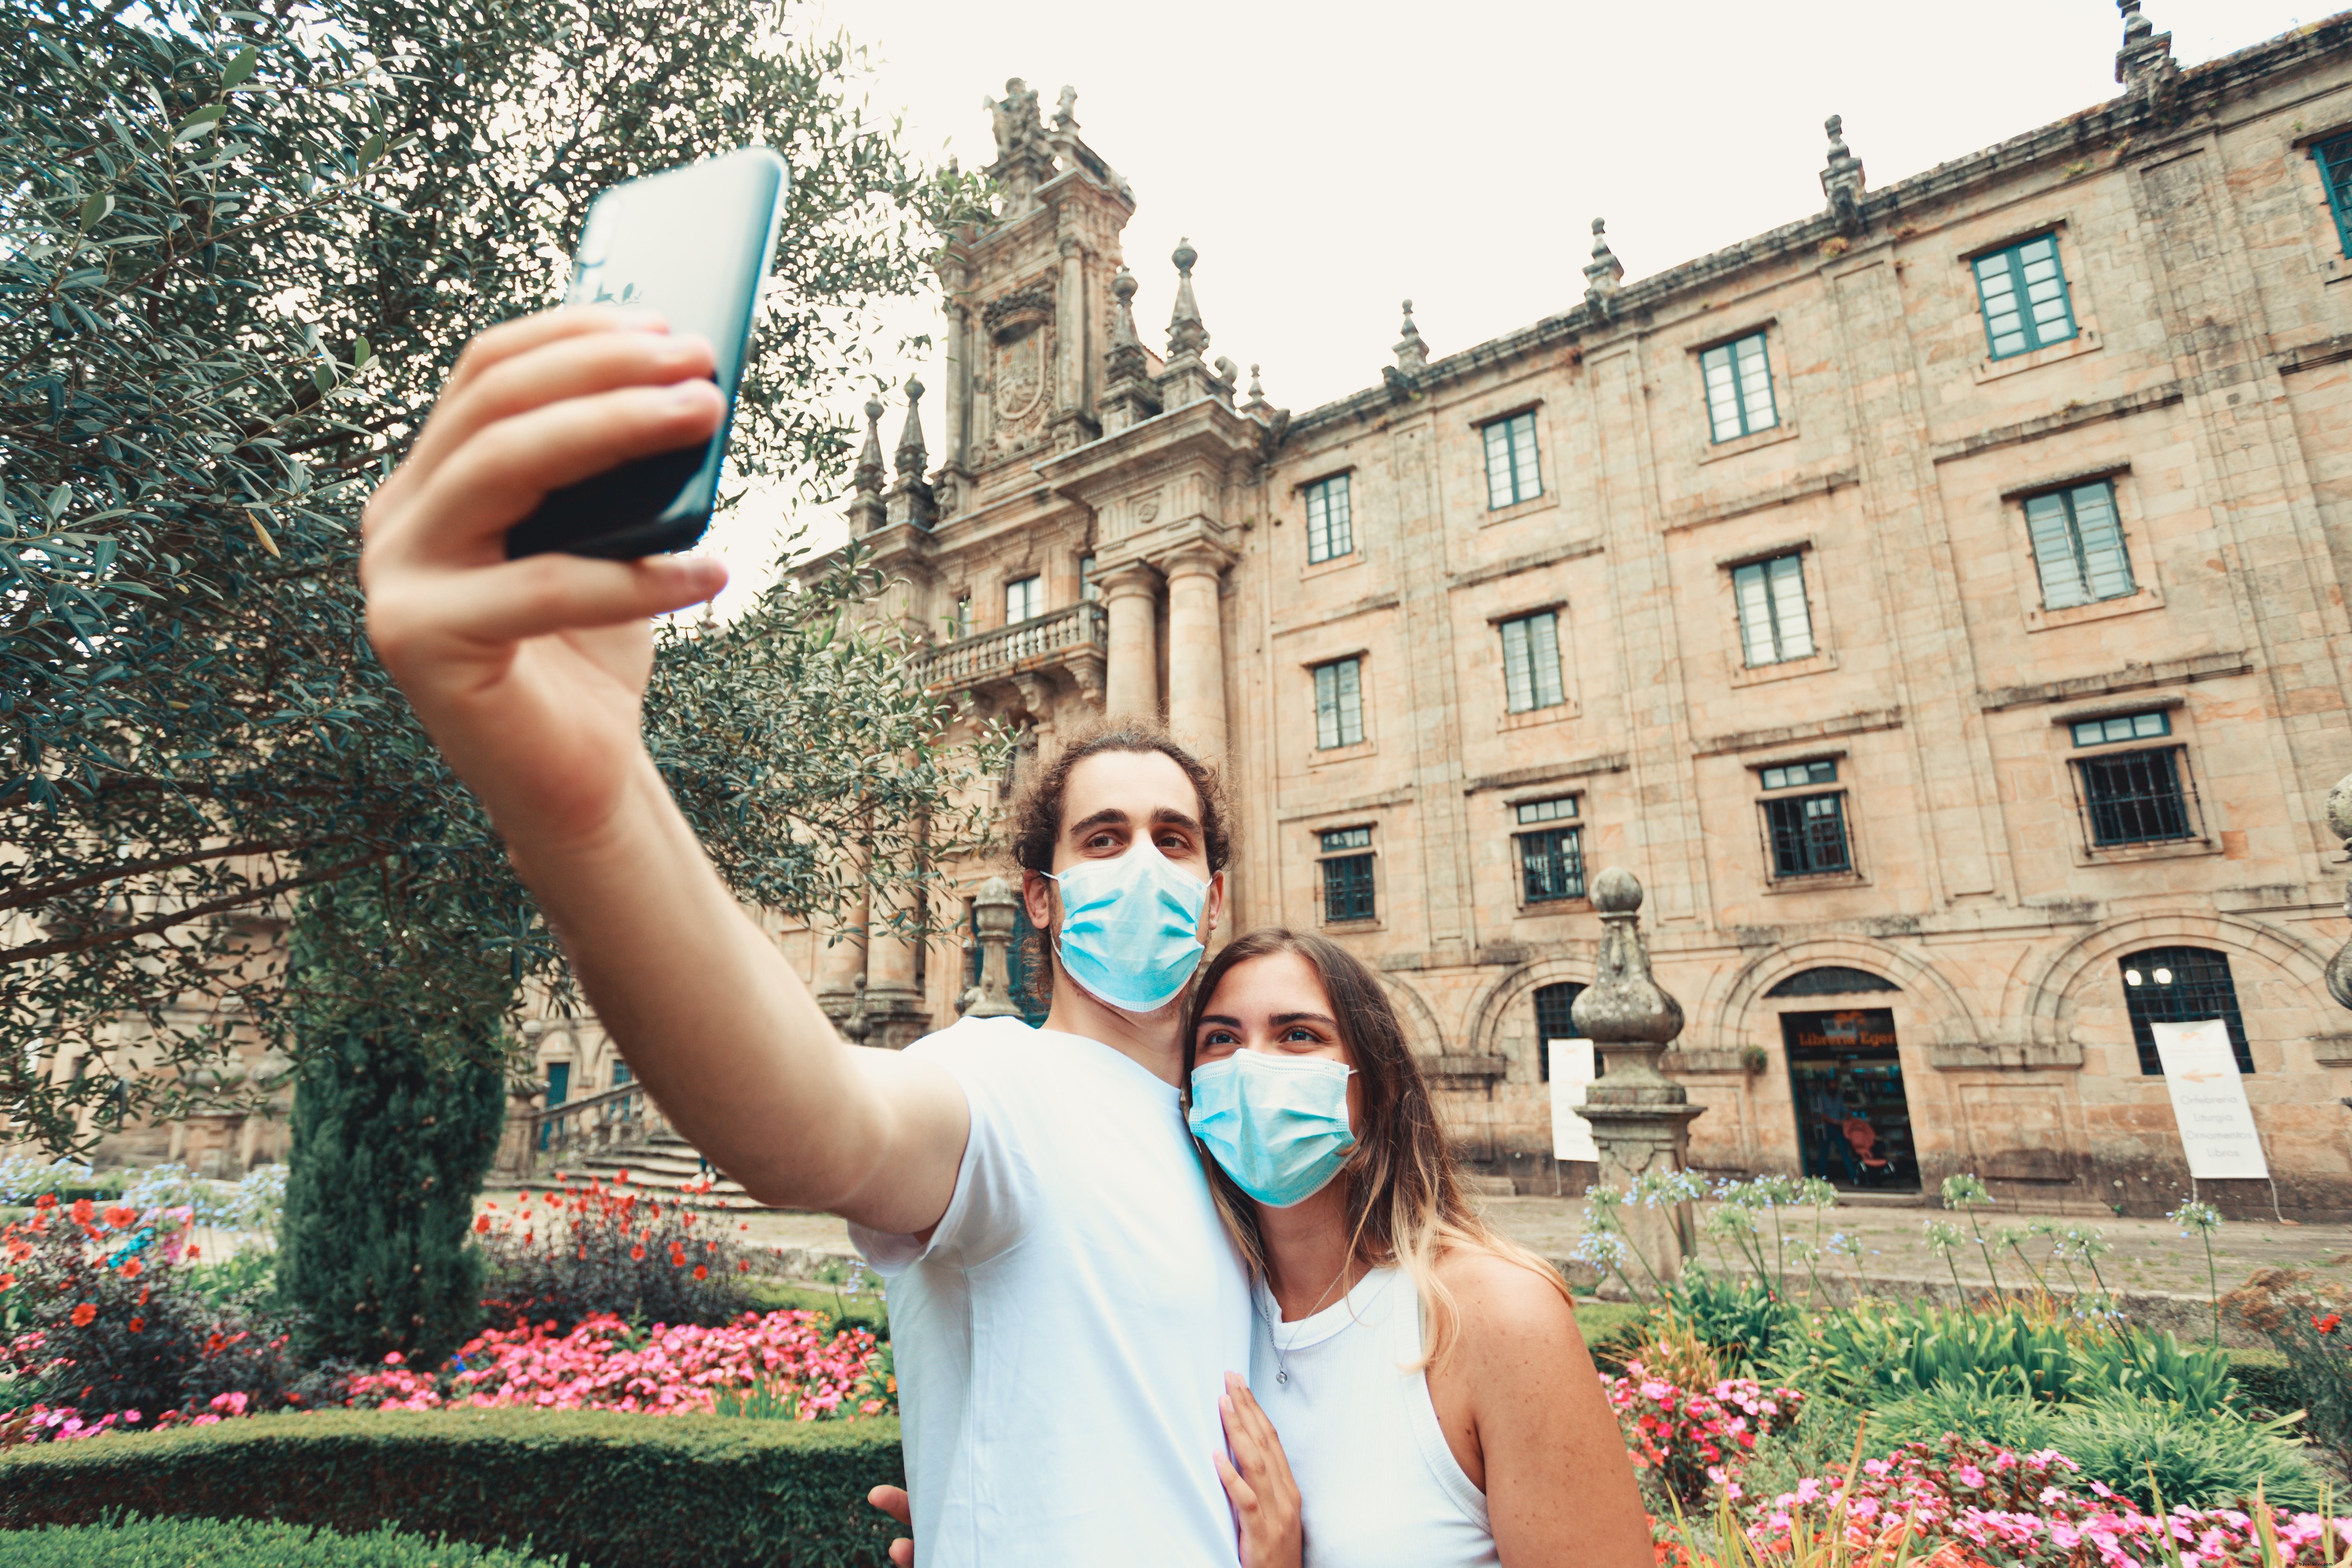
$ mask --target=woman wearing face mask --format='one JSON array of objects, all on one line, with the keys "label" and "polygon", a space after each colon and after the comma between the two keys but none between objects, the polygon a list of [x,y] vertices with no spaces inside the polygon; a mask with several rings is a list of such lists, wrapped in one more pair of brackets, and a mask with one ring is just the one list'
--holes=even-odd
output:
[{"label": "woman wearing face mask", "polygon": [[1203,973],[1192,1012],[1189,1124],[1208,1155],[1213,1194],[1251,1270],[1257,1313],[1248,1389],[1233,1388],[1223,1410],[1234,1460],[1220,1465],[1240,1528],[1244,1568],[1451,1568],[1457,1564],[1649,1568],[1651,1540],[1630,1465],[1560,1280],[1543,1261],[1492,1232],[1465,1201],[1428,1093],[1380,982],[1358,959],[1322,937],[1267,929],[1228,945]]}]

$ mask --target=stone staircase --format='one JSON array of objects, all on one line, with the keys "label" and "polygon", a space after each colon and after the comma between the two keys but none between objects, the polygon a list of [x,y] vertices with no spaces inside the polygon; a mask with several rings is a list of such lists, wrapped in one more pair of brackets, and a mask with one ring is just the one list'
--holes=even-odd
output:
[{"label": "stone staircase", "polygon": [[512,1190],[551,1186],[559,1173],[569,1178],[592,1177],[611,1184],[625,1172],[629,1184],[701,1210],[742,1212],[768,1208],[751,1198],[737,1182],[705,1164],[697,1149],[671,1127],[650,1095],[633,1083],[532,1113],[530,1124],[518,1129],[520,1157],[495,1173],[488,1186]]}]

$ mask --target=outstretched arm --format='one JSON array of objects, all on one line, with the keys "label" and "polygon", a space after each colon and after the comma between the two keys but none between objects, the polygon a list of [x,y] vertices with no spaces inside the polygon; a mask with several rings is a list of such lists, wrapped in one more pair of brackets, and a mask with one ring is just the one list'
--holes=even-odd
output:
[{"label": "outstretched arm", "polygon": [[467,346],[410,455],[368,504],[361,571],[372,642],[437,745],[487,809],[621,1051],[681,1133],[762,1202],[828,1209],[880,1230],[914,1233],[938,1221],[950,1195],[970,1119],[961,1089],[936,1065],[845,1045],[784,957],[730,895],[670,797],[641,739],[642,698],[653,655],[649,618],[709,599],[726,579],[716,560],[667,556],[617,563],[553,553],[507,561],[502,537],[550,491],[634,459],[708,439],[724,413],[709,346],[643,316],[589,307],[530,316],[488,329]]}]

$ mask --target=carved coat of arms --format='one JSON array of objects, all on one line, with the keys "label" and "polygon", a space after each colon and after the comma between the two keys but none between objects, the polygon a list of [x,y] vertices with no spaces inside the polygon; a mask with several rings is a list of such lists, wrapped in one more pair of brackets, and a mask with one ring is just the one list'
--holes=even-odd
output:
[{"label": "carved coat of arms", "polygon": [[998,346],[994,382],[999,422],[1008,425],[1026,423],[1034,416],[1043,402],[1046,374],[1045,347],[1048,333],[1033,329]]}]

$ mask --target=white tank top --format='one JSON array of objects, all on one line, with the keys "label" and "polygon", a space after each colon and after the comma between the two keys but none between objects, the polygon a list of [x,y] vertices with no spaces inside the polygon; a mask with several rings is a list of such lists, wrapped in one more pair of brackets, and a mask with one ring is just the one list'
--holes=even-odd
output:
[{"label": "white tank top", "polygon": [[1303,1320],[1286,1323],[1262,1281],[1253,1288],[1259,1311],[1253,1331],[1251,1387],[1277,1429],[1302,1499],[1306,1568],[1463,1568],[1499,1563],[1485,1496],[1456,1462],[1440,1426],[1420,1363],[1423,1340],[1419,1293],[1402,1269],[1387,1267],[1368,1273],[1344,1301]]}]

